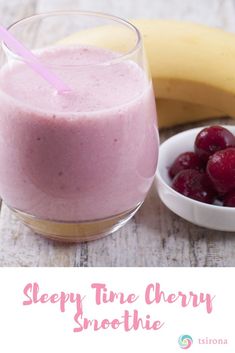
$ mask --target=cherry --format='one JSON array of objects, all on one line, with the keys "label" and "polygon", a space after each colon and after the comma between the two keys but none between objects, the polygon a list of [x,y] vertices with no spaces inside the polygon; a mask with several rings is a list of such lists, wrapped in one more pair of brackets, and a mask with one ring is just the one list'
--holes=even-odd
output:
[{"label": "cherry", "polygon": [[232,190],[226,194],[223,201],[223,206],[230,207],[235,207],[235,190]]},{"label": "cherry", "polygon": [[216,152],[209,158],[207,165],[207,172],[217,192],[221,194],[224,194],[235,188],[235,148],[229,148]]},{"label": "cherry", "polygon": [[206,128],[200,131],[195,140],[194,148],[195,152],[201,160],[205,163],[207,162],[209,157],[218,151],[230,147],[235,147],[235,138],[233,134],[228,130],[221,126],[214,125]]},{"label": "cherry", "polygon": [[187,169],[193,169],[200,170],[202,166],[199,157],[193,152],[186,152],[181,154],[174,160],[174,161],[169,170],[169,176],[173,179],[175,175],[179,173],[181,171]]},{"label": "cherry", "polygon": [[188,170],[183,170],[178,173],[174,178],[172,182],[172,188],[187,197],[206,203],[213,203],[215,196],[215,191],[209,178],[206,173],[202,173],[196,170],[192,169],[186,169]]}]

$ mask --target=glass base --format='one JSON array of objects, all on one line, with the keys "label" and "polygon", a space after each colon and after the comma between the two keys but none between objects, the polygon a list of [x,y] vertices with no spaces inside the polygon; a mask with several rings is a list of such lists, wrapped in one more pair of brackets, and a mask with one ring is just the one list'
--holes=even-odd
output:
[{"label": "glass base", "polygon": [[81,222],[71,222],[55,221],[39,219],[29,214],[20,211],[16,209],[10,208],[10,209],[22,223],[26,225],[36,233],[38,233],[50,239],[65,242],[83,242],[95,240],[106,236],[118,230],[130,220],[138,210],[142,203],[139,203],[136,207],[123,213],[107,218],[98,220]]}]

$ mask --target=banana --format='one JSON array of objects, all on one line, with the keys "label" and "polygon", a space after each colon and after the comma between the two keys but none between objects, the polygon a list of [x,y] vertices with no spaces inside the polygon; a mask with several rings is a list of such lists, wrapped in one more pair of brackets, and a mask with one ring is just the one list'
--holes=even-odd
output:
[{"label": "banana", "polygon": [[[212,117],[228,115],[235,116],[235,63],[235,36],[222,30],[211,28],[206,26],[183,22],[160,20],[133,20],[132,22],[142,33],[152,76],[155,94],[158,99],[157,105],[158,111],[159,126],[164,127],[196,120]],[[125,32],[121,33],[119,27],[103,26],[78,32],[62,40],[59,44],[81,44],[98,45],[105,48],[122,52],[126,52],[133,41],[133,36],[128,37]]]},{"label": "banana", "polygon": [[216,110],[209,107],[190,103],[177,100],[163,99],[157,99],[157,110],[158,122],[159,128],[165,128],[181,124],[208,119],[209,118],[214,118],[224,116],[222,112]]},{"label": "banana", "polygon": [[158,97],[185,101],[191,103],[205,105],[226,113],[228,115],[235,116],[235,35],[216,28],[211,28],[206,26],[183,22],[160,20],[139,20],[134,23],[140,30],[143,35],[146,49],[150,64],[153,81]]}]

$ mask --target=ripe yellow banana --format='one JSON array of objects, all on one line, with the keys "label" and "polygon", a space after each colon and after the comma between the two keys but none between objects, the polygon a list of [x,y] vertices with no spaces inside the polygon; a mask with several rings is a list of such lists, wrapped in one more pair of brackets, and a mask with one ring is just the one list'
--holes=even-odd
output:
[{"label": "ripe yellow banana", "polygon": [[[150,66],[155,93],[158,98],[158,108],[159,126],[164,127],[205,118],[226,115],[235,115],[235,35],[219,30],[200,25],[175,21],[157,20],[134,20],[133,22],[139,29],[142,34]],[[126,32],[120,33],[119,28],[103,26],[82,31],[74,34],[59,43],[72,44],[76,43],[102,46],[109,49],[124,52],[128,49],[133,37],[126,37]]]},{"label": "ripe yellow banana", "polygon": [[150,64],[153,81],[156,88],[158,97],[163,98],[180,100],[208,106],[224,112],[228,115],[235,116],[235,35],[222,30],[200,25],[184,22],[160,20],[139,20],[134,22],[143,35],[146,49]]},{"label": "ripe yellow banana", "polygon": [[157,107],[158,123],[160,128],[164,128],[169,127],[180,124],[193,122],[195,121],[204,120],[210,118],[225,116],[226,115],[221,112],[209,107],[190,103],[177,100],[167,99],[157,99]]}]

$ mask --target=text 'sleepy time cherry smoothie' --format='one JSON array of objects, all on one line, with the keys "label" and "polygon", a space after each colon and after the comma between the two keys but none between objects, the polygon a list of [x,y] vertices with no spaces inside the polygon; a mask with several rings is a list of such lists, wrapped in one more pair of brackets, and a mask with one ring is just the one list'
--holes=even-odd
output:
[{"label": "text 'sleepy time cherry smoothie'", "polygon": [[156,170],[158,143],[155,104],[152,88],[143,70],[136,64],[128,59],[109,64],[116,54],[108,50],[85,46],[47,48],[39,54],[40,60],[61,77],[72,89],[72,93],[57,94],[50,85],[20,60],[14,60],[12,64],[4,65],[0,74],[0,194],[7,205],[41,219],[64,221],[84,221],[104,219],[132,209],[142,203],[151,184]]}]

